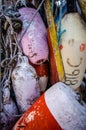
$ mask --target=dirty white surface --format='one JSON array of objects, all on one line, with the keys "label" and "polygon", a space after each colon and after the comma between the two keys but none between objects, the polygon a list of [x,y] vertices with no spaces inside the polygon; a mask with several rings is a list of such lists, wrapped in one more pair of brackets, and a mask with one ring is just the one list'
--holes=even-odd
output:
[{"label": "dirty white surface", "polygon": [[13,69],[12,78],[13,88],[15,93],[16,99],[18,106],[19,110],[21,113],[26,111],[36,100],[40,95],[40,87],[38,82],[37,75],[35,70],[28,62],[28,58],[24,56],[22,56],[20,61],[18,61],[18,62],[14,70]]},{"label": "dirty white surface", "polygon": [[60,82],[58,83],[57,83],[47,91],[45,93],[45,100],[48,107],[50,111],[56,120],[60,125],[63,130],[86,130],[86,104],[82,105],[76,100],[77,98],[77,97],[76,93],[69,88],[70,87]]},{"label": "dirty white surface", "polygon": [[75,90],[80,86],[81,82],[82,81],[86,66],[86,25],[85,23],[79,15],[78,13],[70,13],[66,15],[65,15],[62,20],[62,30],[66,30],[67,31],[63,33],[61,39],[61,44],[63,48],[61,50],[62,59],[64,67],[66,80],[65,83]]}]

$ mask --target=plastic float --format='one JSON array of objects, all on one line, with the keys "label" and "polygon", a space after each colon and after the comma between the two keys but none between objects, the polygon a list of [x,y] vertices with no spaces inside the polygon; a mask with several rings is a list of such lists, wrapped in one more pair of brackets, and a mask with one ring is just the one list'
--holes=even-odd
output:
[{"label": "plastic float", "polygon": [[64,33],[63,34],[61,38],[61,45],[62,47],[61,52],[63,64],[64,65],[65,75],[66,81],[64,82],[75,90],[80,86],[81,82],[82,81],[86,66],[86,25],[84,21],[83,21],[78,13],[71,13],[67,14],[63,17],[62,22],[62,27],[63,31],[65,28],[66,32]]},{"label": "plastic float", "polygon": [[[10,34],[8,39],[2,41],[6,44],[6,52],[10,53],[4,57],[12,60],[10,61],[6,61],[6,66],[8,67],[12,64],[12,70],[13,70],[11,80],[9,75],[11,74],[10,68],[7,69],[6,78],[8,78],[10,83],[9,84],[13,86],[14,93],[16,100],[11,99],[9,90],[7,87],[3,89],[3,94],[1,90],[0,101],[1,101],[3,97],[3,109],[1,112],[1,104],[0,107],[0,130],[10,130],[15,122],[15,117],[19,114],[25,112],[23,115],[15,125],[13,130],[21,130],[19,129],[28,130],[63,130],[61,129],[70,130],[86,130],[86,105],[83,101],[81,104],[77,101],[78,97],[72,89],[68,86],[60,82],[55,83],[59,81],[64,81],[64,71],[60,52],[58,44],[58,39],[57,39],[55,27],[53,17],[54,17],[51,12],[50,5],[52,3],[48,0],[44,3],[45,9],[48,26],[48,36],[50,56],[49,58],[50,64],[50,83],[54,85],[49,89],[40,97],[40,93],[45,91],[48,79],[48,67],[45,61],[48,60],[48,56],[47,33],[43,23],[43,30],[41,25],[40,27],[40,22],[39,18],[35,18],[40,15],[38,13],[34,19],[20,43],[22,48],[23,52],[27,57],[19,55],[18,50],[19,52],[19,48],[17,43],[13,43],[15,38],[12,41]],[[86,45],[84,41],[82,40],[85,34],[82,31],[81,26],[86,30],[85,26],[81,25],[79,28],[81,32],[79,33],[82,37],[80,42],[75,39],[72,41],[67,33],[67,27],[66,31],[63,35],[62,39],[66,33],[69,37],[68,46],[69,44],[72,48],[73,42],[79,45],[73,47],[74,53],[73,57],[76,57],[75,49],[78,48],[79,50],[78,56],[80,56],[80,63],[77,57],[73,64],[72,65],[68,56],[67,62],[71,67],[75,67],[74,70],[70,69],[72,73],[65,73],[66,77],[66,84],[70,85],[72,88],[77,89],[76,82],[81,75],[83,69],[84,74],[84,63],[85,51]],[[22,32],[18,36],[19,39],[22,33],[24,32],[28,24],[31,20],[36,9],[25,7],[19,9],[21,15],[20,19],[25,22],[23,22],[23,28]],[[18,56],[18,61],[15,67],[14,63],[17,59],[17,57],[13,60],[14,56]],[[66,48],[62,44],[62,48],[61,53]],[[71,54],[71,50],[69,46],[69,49],[67,55]],[[25,4],[26,4],[26,1],[18,1]],[[75,36],[79,36],[77,34],[75,29]],[[18,111],[16,107],[16,101],[17,101]],[[5,38],[6,34],[4,36],[2,31],[3,38]],[[36,5],[37,7],[37,1],[34,1]],[[31,16],[29,18],[28,16],[31,12]],[[35,43],[36,36],[38,40]],[[29,59],[32,64],[28,63]],[[80,64],[82,67],[78,68]],[[31,9],[28,14],[28,10]],[[73,24],[67,24],[71,26]],[[2,83],[4,84],[5,79]],[[80,21],[81,23],[84,21]],[[86,101],[86,97],[85,99],[84,101]],[[28,1],[31,2],[32,0]],[[12,47],[11,43],[13,44]],[[37,22],[37,24],[34,23]],[[82,64],[83,61],[83,66]],[[33,67],[32,66],[33,63]]]},{"label": "plastic float", "polygon": [[15,125],[13,129],[14,130],[22,130],[20,129],[27,130],[63,130],[85,130],[86,128],[86,107],[85,105],[81,105],[77,100],[77,96],[75,92],[66,85],[60,82],[54,85],[49,89],[33,104],[30,109],[28,109],[25,113],[18,121]]},{"label": "plastic float", "polygon": [[[46,28],[41,17],[39,13],[37,13],[33,20],[24,36],[23,36],[21,41],[21,45],[23,52],[27,57],[28,55],[29,60],[34,64],[39,64],[37,65],[41,64],[47,60],[48,60],[48,55],[49,53],[47,39],[47,33]],[[23,22],[23,28],[21,34],[22,34],[27,27],[27,26],[29,22],[32,18],[36,10],[36,9],[33,8],[23,7],[19,9],[20,14],[21,14],[20,18]],[[20,39],[20,34],[19,37]]]},{"label": "plastic float", "polygon": [[16,98],[16,99],[20,113],[22,113],[26,111],[36,100],[40,95],[40,87],[38,81],[37,74],[35,70],[28,62],[28,58],[25,56],[23,56],[19,55],[17,64],[12,73],[12,80],[13,88]]}]

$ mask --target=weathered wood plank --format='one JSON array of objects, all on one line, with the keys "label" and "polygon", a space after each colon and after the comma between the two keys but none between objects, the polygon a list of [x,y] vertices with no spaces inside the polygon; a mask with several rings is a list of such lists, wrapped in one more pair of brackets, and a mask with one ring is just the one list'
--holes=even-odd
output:
[{"label": "weathered wood plank", "polygon": [[51,65],[50,69],[51,73],[50,76],[52,81],[53,80],[51,84],[53,84],[58,81],[58,79],[63,82],[64,80],[64,71],[62,61],[60,52],[58,44],[58,41],[56,33],[54,21],[51,9],[51,5],[50,0],[46,0],[44,5],[45,9],[46,16],[48,25],[48,32],[49,40],[50,54],[50,67]]}]

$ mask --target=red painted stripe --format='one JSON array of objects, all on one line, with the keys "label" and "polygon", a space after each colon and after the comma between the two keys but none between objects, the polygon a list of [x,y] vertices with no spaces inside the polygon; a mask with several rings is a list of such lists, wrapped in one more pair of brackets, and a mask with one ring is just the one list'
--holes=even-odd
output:
[{"label": "red painted stripe", "polygon": [[34,104],[20,119],[17,123],[13,130],[62,130],[58,123],[54,118],[50,112],[47,106],[44,98],[44,93]]}]

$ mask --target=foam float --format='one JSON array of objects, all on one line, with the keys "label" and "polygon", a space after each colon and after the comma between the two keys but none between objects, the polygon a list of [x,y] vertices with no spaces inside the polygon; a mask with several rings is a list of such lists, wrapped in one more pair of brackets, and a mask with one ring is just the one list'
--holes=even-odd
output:
[{"label": "foam float", "polygon": [[66,30],[65,34],[64,32],[61,38],[61,44],[62,48],[61,51],[62,59],[64,67],[65,73],[65,83],[75,90],[79,87],[83,78],[84,73],[86,68],[86,24],[77,12],[75,13],[69,13],[64,16],[62,20],[62,30]]},{"label": "foam float", "polygon": [[[48,55],[49,53],[47,39],[47,33],[46,28],[41,17],[39,13],[37,13],[33,20],[24,36],[22,37],[20,45],[21,45],[24,55],[28,56],[28,57],[31,63],[32,62],[34,64],[39,64],[37,65],[41,64],[47,60],[48,60]],[[28,7],[23,7],[19,9],[19,13],[22,15],[19,17],[23,23],[23,27],[20,35],[19,36],[20,39],[22,33],[24,32],[27,27],[33,16],[36,11],[36,9]]]},{"label": "foam float", "polygon": [[81,105],[77,100],[77,96],[75,92],[68,86],[62,83],[63,82],[58,82],[50,88],[34,103],[23,115],[18,121],[15,125],[12,130],[22,130],[20,129],[27,130],[63,130],[61,129],[68,130],[86,130],[86,103],[85,105]]},{"label": "foam float", "polygon": [[20,113],[22,113],[26,111],[37,99],[40,95],[40,88],[38,80],[36,71],[35,70],[28,62],[28,58],[25,56],[19,55],[18,57],[18,61],[12,73],[12,77],[11,75],[12,80],[13,88],[15,95],[17,103]]}]

